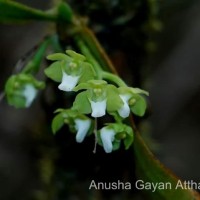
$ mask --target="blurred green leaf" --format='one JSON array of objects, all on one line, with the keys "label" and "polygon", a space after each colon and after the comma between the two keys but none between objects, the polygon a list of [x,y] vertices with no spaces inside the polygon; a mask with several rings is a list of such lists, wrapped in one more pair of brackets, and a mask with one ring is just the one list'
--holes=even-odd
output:
[{"label": "blurred green leaf", "polygon": [[62,2],[56,7],[50,10],[44,11],[33,8],[30,7],[17,2],[13,1],[0,0],[0,23],[13,23],[26,22],[32,20],[39,20],[52,21],[56,21],[71,22],[72,18],[72,12],[68,4]]},{"label": "blurred green leaf", "polygon": [[179,180],[180,181],[173,173],[162,164],[161,164],[159,160],[155,158],[155,157],[148,148],[141,137],[138,132],[135,135],[134,149],[136,162],[136,173],[139,180],[143,180],[144,182],[159,183],[170,183],[172,187],[172,189],[162,189],[164,190],[157,188],[154,193],[150,190],[145,190],[146,193],[149,198],[147,199],[158,200],[199,200],[200,198],[199,194],[195,191],[190,189],[175,188]]},{"label": "blurred green leaf", "polygon": [[31,20],[46,20],[55,21],[57,17],[55,14],[53,14],[39,10],[35,9],[13,1],[10,1],[0,0],[0,22],[7,23],[12,22],[25,22]]}]

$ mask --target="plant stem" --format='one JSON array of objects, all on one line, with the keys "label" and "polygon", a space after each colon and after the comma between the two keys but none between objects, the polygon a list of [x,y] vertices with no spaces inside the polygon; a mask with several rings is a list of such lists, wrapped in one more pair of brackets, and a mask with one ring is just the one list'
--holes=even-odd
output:
[{"label": "plant stem", "polygon": [[83,55],[84,54],[87,58],[87,59],[93,66],[95,71],[96,71],[98,79],[101,79],[101,75],[103,70],[90,51],[87,47],[86,45],[78,35],[77,37],[76,35],[75,40]]},{"label": "plant stem", "polygon": [[90,50],[94,55],[96,59],[102,67],[103,69],[107,71],[114,72],[116,75],[117,73],[117,72],[111,61],[107,55],[105,51],[101,45],[92,31],[84,25],[83,24],[80,32],[80,36],[87,45]]},{"label": "plant stem", "polygon": [[103,71],[105,72],[102,72],[102,79],[108,80],[114,83],[115,83],[120,87],[126,86],[124,87],[128,86],[126,84],[121,78],[114,74],[107,72]]},{"label": "plant stem", "polygon": [[37,50],[35,54],[32,59],[28,62],[22,71],[22,73],[30,73],[34,74],[38,72],[40,68],[41,63],[42,61],[47,48],[51,41],[50,38],[46,38],[40,45]]},{"label": "plant stem", "polygon": [[95,120],[94,129],[95,141],[93,153],[95,154],[96,153],[97,143],[98,138],[97,135],[97,118],[95,118],[94,122]]}]

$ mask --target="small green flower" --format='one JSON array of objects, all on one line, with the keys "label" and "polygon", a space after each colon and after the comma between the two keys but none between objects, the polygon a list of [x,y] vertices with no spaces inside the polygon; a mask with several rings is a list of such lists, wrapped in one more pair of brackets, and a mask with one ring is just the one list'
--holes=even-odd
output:
[{"label": "small green flower", "polygon": [[77,95],[73,105],[73,109],[74,109],[80,112],[80,113],[87,114],[91,113],[91,116],[96,118],[104,116],[106,114],[106,110],[109,112],[117,111],[123,104],[123,101],[121,100],[116,87],[113,85],[107,84],[107,82],[102,80],[91,80],[86,83],[82,83],[78,85],[78,86],[74,88],[74,91],[85,90]]},{"label": "small green flower", "polygon": [[71,50],[67,50],[66,52],[68,55],[60,53],[53,54],[48,56],[47,59],[54,61],[46,70],[45,68],[45,73],[48,77],[57,82],[61,82],[58,88],[61,90],[68,92],[68,91],[72,91],[75,86],[79,83],[85,82],[91,79],[94,79],[95,75],[95,73],[90,63],[86,62],[86,58],[82,55],[75,52]]},{"label": "small green flower", "polygon": [[29,74],[25,74],[21,73],[21,74],[11,76],[6,83],[5,87],[5,91],[7,99],[9,104],[14,106],[17,108],[22,108],[29,107],[32,103],[34,99],[35,99],[38,92],[38,90],[42,89],[46,86],[45,85],[44,83],[37,80],[31,75]]},{"label": "small green flower", "polygon": [[140,95],[143,94],[148,96],[148,92],[145,91],[138,88],[126,87],[119,87],[118,89],[119,95],[123,102],[124,103],[122,107],[117,111],[119,115],[123,118],[125,118],[129,116],[130,112],[130,110],[135,114],[139,116],[143,116],[145,112],[146,108],[146,103],[145,99]]},{"label": "small green flower", "polygon": [[128,149],[133,142],[133,131],[131,127],[125,124],[119,123],[109,123],[99,131],[100,139],[99,144],[102,145],[106,153],[110,153],[114,150],[116,150],[120,147],[120,143],[122,139],[123,140],[125,148],[126,149]]},{"label": "small green flower", "polygon": [[84,115],[81,114],[73,110],[69,109],[59,109],[55,112],[58,113],[54,118],[52,122],[52,127],[53,133],[55,133],[59,130],[61,129],[64,124],[68,124],[72,132],[76,132],[76,140],[79,144],[80,143],[83,141],[87,134],[88,134],[91,132],[92,124],[92,120]]}]

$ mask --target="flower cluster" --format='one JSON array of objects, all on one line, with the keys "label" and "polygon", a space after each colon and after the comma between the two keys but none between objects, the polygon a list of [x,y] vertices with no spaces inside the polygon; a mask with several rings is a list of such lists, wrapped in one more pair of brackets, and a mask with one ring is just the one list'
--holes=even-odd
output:
[{"label": "flower cluster", "polygon": [[[54,81],[59,82],[58,89],[67,92],[73,91],[74,92],[78,92],[74,101],[71,109],[65,110],[60,110],[60,113],[54,118],[52,127],[54,132],[58,131],[65,121],[66,123],[73,127],[72,130],[77,132],[76,137],[76,142],[82,142],[87,134],[92,131],[97,132],[98,144],[102,145],[106,153],[109,153],[119,148],[121,142],[123,139],[126,150],[133,142],[133,132],[132,128],[123,123],[123,120],[129,116],[131,112],[139,116],[143,116],[146,109],[146,102],[142,95],[149,95],[146,91],[139,89],[117,84],[111,84],[106,81],[115,82],[112,80],[105,81],[103,78],[97,79],[97,73],[93,70],[93,66],[88,62],[84,56],[71,50],[66,50],[67,55],[60,53],[53,54],[48,56],[48,60],[55,61],[45,70],[45,74]],[[98,131],[94,129],[93,125],[95,120],[106,115],[107,114],[111,115],[115,118],[115,123],[106,124],[105,126]]]}]

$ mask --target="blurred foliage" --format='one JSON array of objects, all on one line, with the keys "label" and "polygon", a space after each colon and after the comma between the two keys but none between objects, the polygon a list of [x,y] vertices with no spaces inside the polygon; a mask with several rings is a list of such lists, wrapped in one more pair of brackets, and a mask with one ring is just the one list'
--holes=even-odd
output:
[{"label": "blurred foliage", "polygon": [[142,66],[147,63],[145,61],[148,57],[149,53],[153,53],[156,49],[156,44],[155,39],[158,32],[162,30],[162,25],[159,19],[159,8],[160,2],[153,0],[133,0],[135,1],[127,0],[96,0],[98,1],[86,0],[81,2],[76,0],[70,0],[68,1],[75,11],[82,16],[85,16],[86,20],[107,52],[111,58],[121,76],[126,78],[129,83],[137,86],[141,86]]}]

